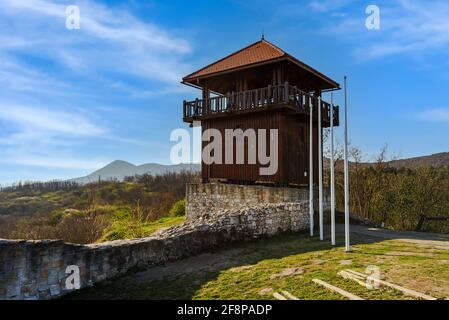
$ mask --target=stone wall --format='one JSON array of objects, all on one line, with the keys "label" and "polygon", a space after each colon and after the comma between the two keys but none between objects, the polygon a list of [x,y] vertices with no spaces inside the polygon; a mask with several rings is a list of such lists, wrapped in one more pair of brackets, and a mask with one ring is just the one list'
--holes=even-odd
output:
[{"label": "stone wall", "polygon": [[[188,184],[186,190],[186,215],[188,221],[194,220],[200,217],[208,217],[223,209],[234,210],[250,206],[259,206],[260,204],[275,203],[283,203],[305,201],[309,200],[309,188],[283,188],[253,185],[239,185],[220,183],[195,183],[193,184]],[[330,197],[329,190],[325,189],[323,194],[324,198],[324,212],[330,211]],[[319,205],[316,201],[315,205],[316,211]],[[315,190],[315,195],[318,196],[318,190]]]},{"label": "stone wall", "polygon": [[[239,241],[274,235],[282,232],[307,230],[309,226],[309,205],[307,189],[277,188],[258,186],[245,186],[214,183],[208,184],[188,184],[187,189],[186,222],[181,226],[168,229],[147,238],[107,242],[99,244],[81,245],[66,243],[56,240],[33,241],[17,240],[0,240],[0,299],[47,299],[59,297],[72,291],[66,287],[67,277],[72,275],[66,273],[67,267],[72,266],[79,268],[81,288],[91,286],[98,282],[121,275],[135,268],[145,268],[188,257],[233,241]],[[326,189],[325,196],[325,210],[329,210],[329,197]]]},{"label": "stone wall", "polygon": [[119,241],[113,241],[99,244],[79,245],[50,240],[40,241],[0,240],[0,299],[47,299],[59,297],[72,291],[66,287],[67,267],[75,265],[79,268],[81,288],[91,286],[100,281],[121,275],[135,268],[146,268],[200,253],[217,247],[227,242],[239,241],[274,235],[282,232],[303,230],[308,228],[309,221],[307,200],[285,203],[260,204],[234,209],[217,209],[208,218],[204,215],[196,219],[191,219],[181,226],[169,229],[147,238]]}]

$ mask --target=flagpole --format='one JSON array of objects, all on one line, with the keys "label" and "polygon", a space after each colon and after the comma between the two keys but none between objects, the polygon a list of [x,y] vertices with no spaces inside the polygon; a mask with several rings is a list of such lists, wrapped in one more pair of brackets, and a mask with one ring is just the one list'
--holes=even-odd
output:
[{"label": "flagpole", "polygon": [[335,226],[335,184],[334,161],[334,139],[333,135],[334,127],[334,111],[333,98],[333,94],[331,91],[330,119],[330,126],[331,124],[330,134],[331,146],[330,165],[331,191],[331,241],[332,245],[336,245]]},{"label": "flagpole", "polygon": [[345,75],[344,79],[345,109],[345,119],[344,142],[344,197],[345,219],[345,248],[346,252],[350,252],[350,235],[349,226],[350,228],[349,219],[349,179],[348,156],[348,126],[347,103],[347,78]]},{"label": "flagpole", "polygon": [[318,160],[319,164],[319,224],[320,240],[324,240],[323,228],[324,230],[323,217],[323,179],[322,156],[322,137],[321,110],[321,97],[318,97],[318,137],[319,159]]},{"label": "flagpole", "polygon": [[314,189],[313,180],[313,138],[313,106],[312,101],[310,96],[309,98],[310,115],[309,134],[310,132],[309,141],[309,200],[309,212],[310,232],[310,236],[314,236],[314,192],[313,187]]}]

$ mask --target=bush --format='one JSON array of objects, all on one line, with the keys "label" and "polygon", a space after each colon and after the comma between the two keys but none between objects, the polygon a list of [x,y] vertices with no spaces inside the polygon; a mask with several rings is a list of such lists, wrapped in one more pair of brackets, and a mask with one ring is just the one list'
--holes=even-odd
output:
[{"label": "bush", "polygon": [[173,204],[173,205],[169,212],[172,217],[180,216],[184,216],[185,214],[185,199],[182,199]]}]

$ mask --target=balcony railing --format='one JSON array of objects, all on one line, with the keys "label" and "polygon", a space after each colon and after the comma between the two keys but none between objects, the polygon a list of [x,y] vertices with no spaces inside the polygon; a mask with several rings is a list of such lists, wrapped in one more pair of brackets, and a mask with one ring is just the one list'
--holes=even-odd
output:
[{"label": "balcony railing", "polygon": [[[203,100],[198,99],[188,102],[184,100],[183,107],[184,120],[189,122],[210,116],[237,113],[260,110],[273,106],[286,105],[299,113],[309,114],[311,104],[313,107],[314,116],[317,115],[318,98],[286,83],[282,85],[271,86],[240,92],[234,92],[224,95],[213,97]],[[330,125],[331,105],[321,99],[321,111],[322,121],[324,125]],[[339,107],[334,105],[334,125],[339,126]]]}]

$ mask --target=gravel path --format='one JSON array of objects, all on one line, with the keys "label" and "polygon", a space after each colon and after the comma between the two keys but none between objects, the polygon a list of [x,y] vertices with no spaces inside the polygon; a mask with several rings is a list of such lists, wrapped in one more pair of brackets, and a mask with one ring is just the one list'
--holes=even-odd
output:
[{"label": "gravel path", "polygon": [[[449,249],[449,235],[436,234],[432,233],[419,232],[405,231],[394,231],[386,229],[368,227],[356,225],[351,225],[350,228],[351,233],[390,240],[398,240],[413,243],[419,245],[429,246],[436,247],[442,249]],[[344,225],[340,224],[337,227],[337,232],[342,232],[344,229]]]}]

